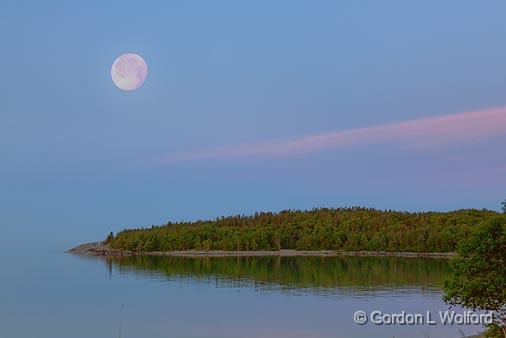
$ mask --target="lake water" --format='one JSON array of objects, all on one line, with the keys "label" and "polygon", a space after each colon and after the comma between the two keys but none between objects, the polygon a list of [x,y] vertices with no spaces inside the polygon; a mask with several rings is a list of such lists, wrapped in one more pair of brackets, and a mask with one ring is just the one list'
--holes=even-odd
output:
[{"label": "lake water", "polygon": [[[450,271],[445,259],[365,257],[304,257],[282,258],[277,257],[207,258],[137,257],[117,259],[71,255],[59,252],[30,250],[17,253],[11,251],[0,256],[2,267],[0,286],[0,338],[101,338],[168,338],[293,338],[312,337],[316,338],[393,337],[462,337],[462,333],[473,334],[481,330],[480,326],[440,325],[438,311],[449,309],[441,300],[441,284]],[[359,309],[369,314],[376,310],[385,313],[432,313],[438,325],[357,325],[352,316]]]}]

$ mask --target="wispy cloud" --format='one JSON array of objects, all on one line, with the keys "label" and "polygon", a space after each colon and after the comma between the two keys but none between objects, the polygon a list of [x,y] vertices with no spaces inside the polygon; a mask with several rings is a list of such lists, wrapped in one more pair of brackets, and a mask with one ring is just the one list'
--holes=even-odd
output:
[{"label": "wispy cloud", "polygon": [[405,144],[414,148],[423,148],[458,141],[471,140],[499,134],[506,134],[506,106],[489,109],[417,119],[400,122],[319,134],[296,138],[280,140],[273,140],[255,143],[206,149],[168,156],[160,161],[164,163],[172,163],[201,160],[214,159],[248,158],[259,157],[278,157],[308,153],[334,148],[365,144],[373,144],[383,142],[393,142]]}]

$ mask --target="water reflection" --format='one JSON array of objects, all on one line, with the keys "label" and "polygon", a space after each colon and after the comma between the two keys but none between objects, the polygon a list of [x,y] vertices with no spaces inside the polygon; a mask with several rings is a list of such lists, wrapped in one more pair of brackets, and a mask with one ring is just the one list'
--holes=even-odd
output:
[{"label": "water reflection", "polygon": [[132,256],[134,257],[100,257],[110,271],[124,276],[132,274],[144,278],[176,282],[181,284],[190,283],[201,283],[218,287],[253,288],[260,291],[275,290],[294,293],[309,292],[324,295],[338,295],[343,294],[362,297],[386,293],[397,295],[415,290],[426,293],[439,292],[444,280],[450,272],[447,259],[384,257],[195,257],[184,257]]}]

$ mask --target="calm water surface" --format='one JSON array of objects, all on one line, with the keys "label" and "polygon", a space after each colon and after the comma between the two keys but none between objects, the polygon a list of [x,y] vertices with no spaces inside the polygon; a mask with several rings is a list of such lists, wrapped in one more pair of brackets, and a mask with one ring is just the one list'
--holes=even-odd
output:
[{"label": "calm water surface", "polygon": [[162,338],[286,338],[319,337],[338,338],[371,337],[461,337],[462,333],[471,334],[481,330],[480,326],[446,326],[442,325],[396,326],[358,325],[353,321],[353,313],[359,309],[368,313],[377,310],[387,313],[397,313],[403,310],[409,313],[424,313],[430,310],[437,319],[439,310],[449,309],[441,300],[441,284],[450,271],[445,259],[357,257],[327,258],[312,257],[276,258],[266,257],[212,258],[136,257],[115,259],[81,256],[41,250],[10,251],[1,255],[0,308],[0,338],[32,337],[41,338]]}]

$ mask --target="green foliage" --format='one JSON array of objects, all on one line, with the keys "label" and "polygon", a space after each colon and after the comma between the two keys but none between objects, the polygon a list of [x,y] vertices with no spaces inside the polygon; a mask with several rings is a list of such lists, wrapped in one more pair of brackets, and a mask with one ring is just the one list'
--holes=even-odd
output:
[{"label": "green foliage", "polygon": [[106,238],[104,242],[106,244],[110,244],[113,240],[114,239],[114,235],[112,231],[111,231],[107,237]]},{"label": "green foliage", "polygon": [[[459,305],[476,310],[487,310],[495,312],[496,323],[504,328],[504,323],[506,307],[506,217],[497,217],[483,222],[472,234],[468,239],[462,242],[458,249],[458,256],[453,259],[450,264],[454,271],[450,279],[446,281],[444,287],[445,293],[444,298],[447,303],[454,305]],[[497,330],[491,328],[491,332]]]},{"label": "green foliage", "polygon": [[506,199],[501,203],[502,205],[502,210],[505,215],[506,213]]},{"label": "green foliage", "polygon": [[475,226],[484,220],[497,216],[496,212],[484,210],[461,210],[450,212],[434,212],[414,213],[387,211],[354,207],[334,209],[313,209],[309,211],[288,210],[277,213],[257,213],[252,216],[234,216],[205,221],[170,223],[161,226],[120,231],[111,241],[111,246],[116,249],[140,252],[190,250],[223,250],[232,251],[298,249],[296,250],[385,251],[441,252],[455,251],[459,241],[467,238]]},{"label": "green foliage", "polygon": [[493,323],[487,327],[487,329],[485,333],[485,338],[504,338],[506,335],[500,325]]}]

